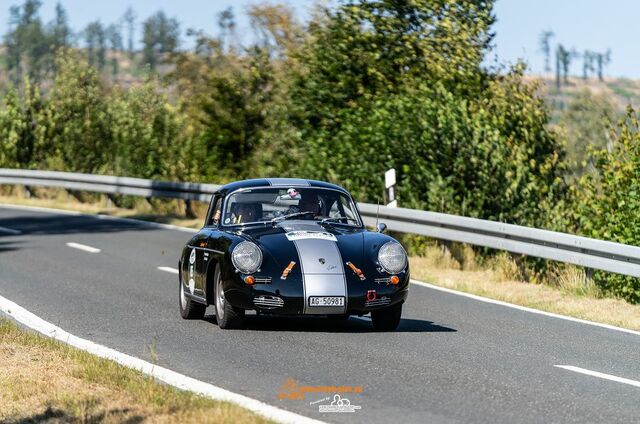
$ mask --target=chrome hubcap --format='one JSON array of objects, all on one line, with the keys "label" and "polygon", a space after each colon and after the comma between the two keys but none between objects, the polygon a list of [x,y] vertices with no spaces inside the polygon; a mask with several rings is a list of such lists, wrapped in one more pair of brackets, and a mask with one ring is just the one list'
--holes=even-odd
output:
[{"label": "chrome hubcap", "polygon": [[224,293],[222,286],[222,282],[219,276],[216,282],[216,312],[218,318],[222,319],[224,315],[224,308],[225,304]]}]

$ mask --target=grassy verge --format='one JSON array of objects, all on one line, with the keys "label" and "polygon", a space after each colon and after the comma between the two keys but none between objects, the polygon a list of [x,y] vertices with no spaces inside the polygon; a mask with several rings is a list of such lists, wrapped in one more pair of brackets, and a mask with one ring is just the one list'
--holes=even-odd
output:
[{"label": "grassy verge", "polygon": [[507,254],[500,255],[484,264],[478,264],[474,259],[471,249],[467,249],[466,260],[455,260],[447,251],[440,247],[430,246],[425,249],[424,256],[410,258],[412,277],[432,284],[536,309],[636,330],[640,330],[640,305],[632,305],[621,299],[605,298],[595,284],[585,276],[584,269],[572,266],[558,266],[554,275],[543,284],[527,283],[518,278],[519,273],[517,265]]},{"label": "grassy verge", "polygon": [[[455,260],[450,253],[437,246],[428,246],[422,255],[410,258],[413,277],[436,285],[546,311],[632,329],[640,330],[640,305],[632,305],[620,299],[605,298],[595,285],[585,275],[581,268],[570,266],[558,266],[555,274],[543,284],[526,283],[519,275],[518,267],[506,254],[484,263],[475,259],[472,249],[466,248],[458,249]],[[91,202],[80,202],[62,190],[44,192],[44,198],[26,198],[21,190],[11,195],[0,195],[0,203],[11,203],[79,211],[148,220],[195,228],[199,228],[206,212],[206,205],[201,205],[195,210],[199,217],[195,219],[187,219],[179,215],[180,205],[174,204],[159,212],[143,200],[138,200],[134,209],[117,208],[110,205],[103,197]]]},{"label": "grassy verge", "polygon": [[136,422],[196,423],[205,422],[228,423],[265,423],[269,421],[233,404],[213,400],[161,384],[137,371],[122,366],[112,361],[100,358],[37,334],[22,330],[6,319],[0,319],[0,422],[7,423],[54,422],[96,422],[107,423]]}]

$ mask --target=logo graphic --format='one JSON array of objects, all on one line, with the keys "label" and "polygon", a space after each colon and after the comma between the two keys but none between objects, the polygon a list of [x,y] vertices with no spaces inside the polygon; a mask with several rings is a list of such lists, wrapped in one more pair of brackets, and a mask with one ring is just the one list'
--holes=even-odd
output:
[{"label": "logo graphic", "polygon": [[320,264],[324,265],[326,262],[325,258],[322,258],[322,257],[318,259],[320,263]]},{"label": "logo graphic", "polygon": [[319,412],[350,412],[352,413],[362,408],[358,405],[351,405],[349,399],[341,397],[340,394],[334,394],[333,399],[330,405],[319,405]]}]

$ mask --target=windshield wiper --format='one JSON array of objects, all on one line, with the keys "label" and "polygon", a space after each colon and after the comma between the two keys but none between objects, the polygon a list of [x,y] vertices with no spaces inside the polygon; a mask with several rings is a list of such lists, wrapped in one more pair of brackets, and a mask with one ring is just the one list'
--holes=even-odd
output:
[{"label": "windshield wiper", "polygon": [[322,225],[326,223],[336,223],[345,224],[341,222],[340,221],[344,220],[351,221],[357,223],[359,222],[355,219],[346,217],[328,217],[321,220],[320,221],[320,225]]},{"label": "windshield wiper", "polygon": [[309,211],[303,211],[301,212],[297,212],[277,217],[273,218],[271,221],[272,224],[281,221],[295,217],[312,214],[315,212]]}]

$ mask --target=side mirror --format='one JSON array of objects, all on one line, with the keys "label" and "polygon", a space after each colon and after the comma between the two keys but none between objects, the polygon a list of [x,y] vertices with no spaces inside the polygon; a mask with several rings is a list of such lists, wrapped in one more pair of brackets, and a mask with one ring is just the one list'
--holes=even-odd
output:
[{"label": "side mirror", "polygon": [[383,223],[378,223],[376,226],[376,232],[381,233],[385,233],[387,229],[387,225]]}]

